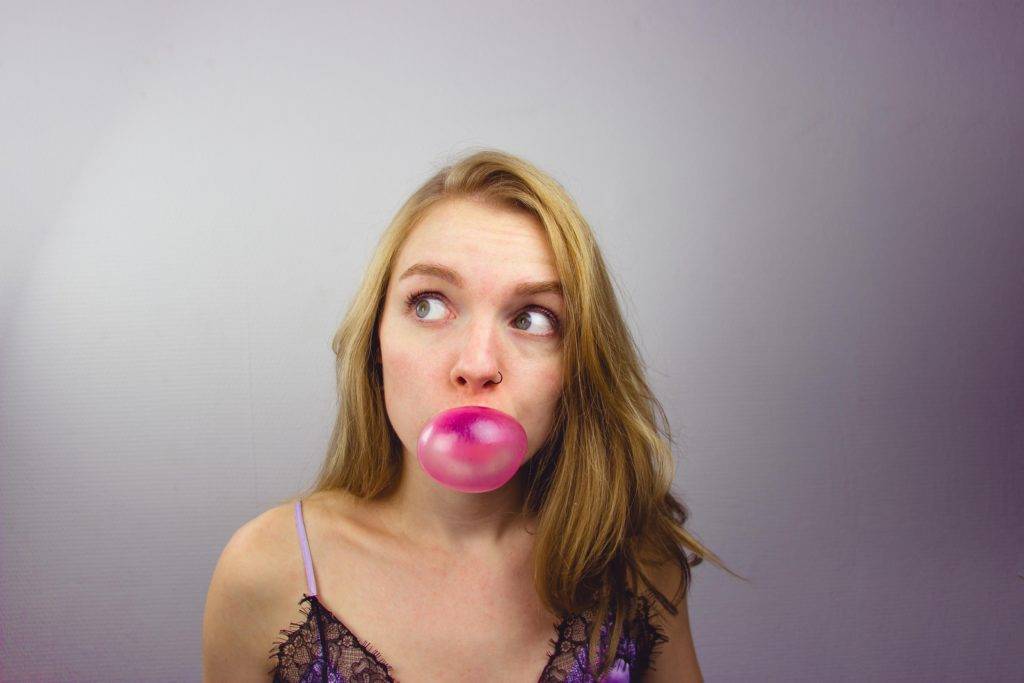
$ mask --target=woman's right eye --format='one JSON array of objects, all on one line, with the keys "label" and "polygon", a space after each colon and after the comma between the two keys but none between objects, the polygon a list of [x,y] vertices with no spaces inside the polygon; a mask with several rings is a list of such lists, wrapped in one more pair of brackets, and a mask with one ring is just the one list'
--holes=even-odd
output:
[{"label": "woman's right eye", "polygon": [[[412,310],[418,319],[422,320],[433,320],[428,317],[430,310],[430,301],[443,301],[440,297],[428,292],[429,293],[418,293],[410,295],[406,300],[406,306],[407,310]],[[438,318],[432,319],[437,320]]]}]

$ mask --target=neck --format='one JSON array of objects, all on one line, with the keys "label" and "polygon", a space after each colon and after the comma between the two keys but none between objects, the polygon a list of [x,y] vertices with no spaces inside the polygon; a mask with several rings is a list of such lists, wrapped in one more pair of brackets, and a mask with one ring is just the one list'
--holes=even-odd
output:
[{"label": "neck", "polygon": [[405,453],[399,483],[385,501],[385,516],[394,533],[412,546],[446,554],[484,556],[500,551],[519,538],[524,528],[522,509],[524,470],[520,470],[512,479],[499,489],[482,493],[465,493],[449,489],[429,477],[410,454]]}]

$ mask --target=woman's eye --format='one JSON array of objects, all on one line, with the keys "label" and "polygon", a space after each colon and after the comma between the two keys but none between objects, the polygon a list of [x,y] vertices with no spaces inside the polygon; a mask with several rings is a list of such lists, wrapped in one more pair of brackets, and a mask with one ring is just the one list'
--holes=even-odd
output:
[{"label": "woman's eye", "polygon": [[523,312],[517,316],[514,322],[515,326],[519,329],[526,330],[531,328],[530,316],[533,315],[536,322],[532,325],[536,328],[538,323],[543,332],[545,324],[550,330],[543,334],[552,334],[557,331],[557,327],[549,315],[539,310],[530,309]]},{"label": "woman's eye", "polygon": [[410,301],[409,307],[413,309],[416,317],[422,320],[430,320],[428,317],[430,310],[430,301],[441,301],[437,297],[429,296],[424,296]]},{"label": "woman's eye", "polygon": [[[519,330],[528,331],[538,328],[538,331],[533,333],[537,336],[554,336],[558,331],[558,321],[556,316],[539,307],[532,307],[524,310],[515,317],[513,324]],[[430,318],[432,301],[444,304],[444,300],[439,296],[432,293],[417,293],[409,296],[406,300],[406,308],[411,311],[418,320],[427,321],[443,320],[443,311],[440,317]]]}]

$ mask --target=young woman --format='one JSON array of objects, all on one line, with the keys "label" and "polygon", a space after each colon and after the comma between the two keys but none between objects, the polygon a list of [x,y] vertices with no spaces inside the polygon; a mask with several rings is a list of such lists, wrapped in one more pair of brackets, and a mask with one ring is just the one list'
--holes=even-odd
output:
[{"label": "young woman", "polygon": [[[572,200],[558,183],[522,158],[486,149],[440,170],[406,201],[382,237],[359,290],[334,340],[340,406],[326,457],[310,489],[246,523],[229,540],[214,571],[206,603],[203,632],[204,679],[208,682],[252,680],[360,682],[506,681],[512,683],[563,681],[702,681],[686,612],[691,567],[706,558],[730,571],[683,527],[689,511],[669,490],[675,471],[667,419],[647,383],[594,236]],[[526,430],[526,460],[507,483],[487,492],[467,493],[440,485],[417,461],[417,441],[433,415],[460,406],[487,406],[513,417]]]}]

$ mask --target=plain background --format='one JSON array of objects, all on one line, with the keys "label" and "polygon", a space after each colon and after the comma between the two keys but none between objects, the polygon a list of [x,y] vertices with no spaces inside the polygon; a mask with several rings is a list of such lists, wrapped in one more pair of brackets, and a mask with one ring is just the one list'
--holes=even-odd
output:
[{"label": "plain background", "polygon": [[447,160],[478,147],[496,147],[523,156],[561,181],[593,226],[679,445],[675,488],[692,510],[691,528],[751,585],[705,564],[695,570],[690,606],[697,653],[708,681],[1019,681],[1024,639],[1024,5],[1019,3],[636,2],[474,3],[5,3],[0,11],[0,185],[2,227],[0,319],[0,524],[0,677],[4,680],[199,681],[203,603],[215,560],[235,528],[310,481],[323,454],[334,413],[333,355],[328,347],[379,235],[407,195]]}]

